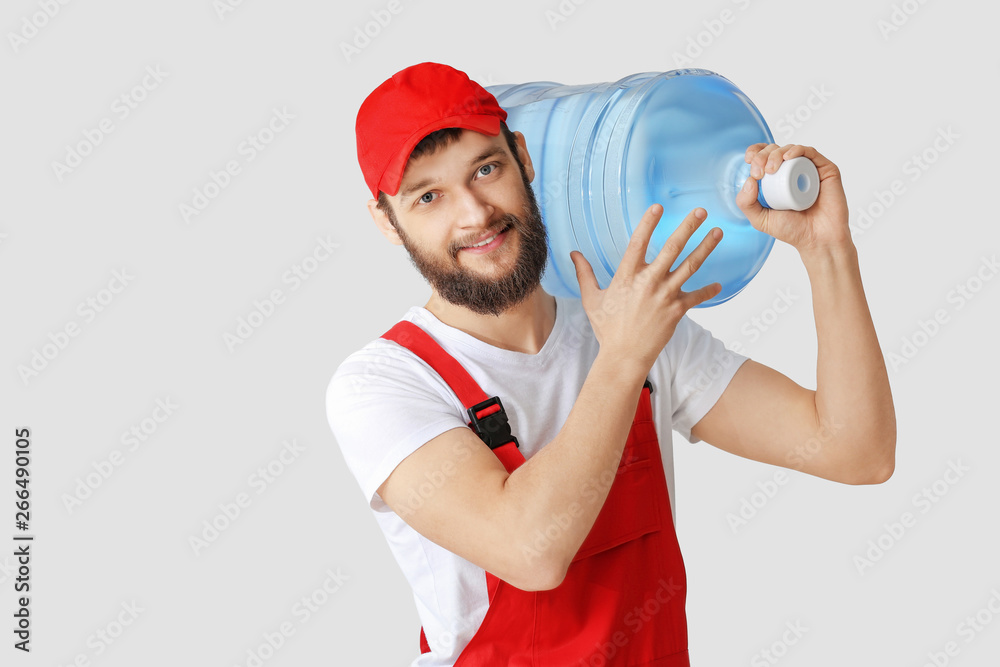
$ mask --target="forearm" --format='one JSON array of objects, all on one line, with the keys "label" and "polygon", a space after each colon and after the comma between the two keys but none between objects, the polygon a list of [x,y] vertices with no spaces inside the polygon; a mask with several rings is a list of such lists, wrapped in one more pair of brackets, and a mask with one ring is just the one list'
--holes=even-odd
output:
[{"label": "forearm", "polygon": [[551,572],[554,579],[559,580],[590,531],[607,497],[621,458],[634,415],[645,374],[638,367],[623,364],[611,355],[601,352],[597,357],[589,372],[578,397],[564,425],[555,438],[513,472],[506,481],[504,491],[511,515],[518,521],[519,544],[528,567],[543,567]]},{"label": "forearm", "polygon": [[864,292],[856,248],[849,242],[836,248],[801,254],[811,285],[817,336],[817,386],[815,399],[818,427],[824,445],[836,449],[845,477],[861,480],[886,478],[894,466],[896,424],[894,408],[886,368]]}]

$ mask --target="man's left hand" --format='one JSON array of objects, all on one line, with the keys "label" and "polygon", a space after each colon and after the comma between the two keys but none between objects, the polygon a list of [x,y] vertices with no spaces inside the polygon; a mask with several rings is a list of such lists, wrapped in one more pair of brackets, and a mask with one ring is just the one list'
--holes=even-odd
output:
[{"label": "man's left hand", "polygon": [[[736,203],[755,228],[795,247],[801,254],[852,246],[847,203],[838,167],[812,147],[792,144],[780,147],[775,144],[757,143],[746,150],[745,161],[751,165],[751,174],[736,198]],[[817,200],[810,208],[803,211],[775,210],[762,207],[757,200],[759,181],[765,174],[774,174],[783,162],[803,155],[813,162],[819,172],[820,186]]]}]

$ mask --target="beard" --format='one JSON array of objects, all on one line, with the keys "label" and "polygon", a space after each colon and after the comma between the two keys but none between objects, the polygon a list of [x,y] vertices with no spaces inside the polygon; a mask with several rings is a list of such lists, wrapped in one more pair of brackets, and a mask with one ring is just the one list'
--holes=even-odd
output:
[{"label": "beard", "polygon": [[513,269],[501,277],[482,277],[459,265],[457,255],[463,246],[453,243],[448,250],[448,260],[434,257],[417,247],[397,224],[396,229],[415,267],[428,282],[446,301],[484,315],[498,315],[520,303],[538,286],[547,260],[548,246],[547,233],[530,183],[522,172],[526,194],[522,218],[508,212],[491,225],[492,232],[515,231],[520,240]]}]

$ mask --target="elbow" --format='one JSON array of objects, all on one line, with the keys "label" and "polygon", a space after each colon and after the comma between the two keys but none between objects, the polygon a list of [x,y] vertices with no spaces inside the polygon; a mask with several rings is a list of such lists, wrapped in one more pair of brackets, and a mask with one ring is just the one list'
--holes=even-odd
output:
[{"label": "elbow", "polygon": [[877,474],[873,476],[872,484],[880,484],[889,480],[894,473],[895,465],[896,431],[895,422],[893,418],[891,426],[879,440],[880,450],[884,453],[882,464],[876,470]]},{"label": "elbow", "polygon": [[546,549],[537,549],[537,545],[526,545],[521,550],[521,557],[518,561],[516,580],[505,580],[510,584],[522,590],[529,592],[550,590],[559,587],[565,578],[568,570],[568,564],[555,553],[555,545],[548,544]]},{"label": "elbow", "polygon": [[892,477],[895,467],[895,431],[873,443],[866,451],[871,453],[876,452],[880,453],[878,457],[866,456],[855,467],[850,479],[844,480],[847,484],[860,485],[872,485],[885,483]]},{"label": "elbow", "polygon": [[871,485],[886,483],[892,476],[894,471],[894,460],[890,460],[889,462],[879,467],[872,466],[868,471],[868,474],[863,481],[856,483]]},{"label": "elbow", "polygon": [[537,581],[532,587],[524,590],[531,591],[548,591],[556,588],[561,584],[565,577],[565,571],[561,574],[551,574],[544,578],[538,579]]},{"label": "elbow", "polygon": [[544,582],[544,588],[540,588],[539,590],[551,590],[560,586],[567,576],[569,563],[567,562],[553,567],[550,570],[547,578]]},{"label": "elbow", "polygon": [[566,572],[548,571],[536,567],[536,570],[528,573],[519,573],[517,577],[512,577],[508,579],[501,577],[507,583],[525,592],[547,591],[558,587],[565,578]]},{"label": "elbow", "polygon": [[484,568],[509,585],[522,591],[528,592],[545,591],[553,589],[560,585],[566,576],[566,570],[550,567],[537,560],[527,559],[521,559],[519,565],[506,572],[499,570],[491,570],[488,566]]},{"label": "elbow", "polygon": [[836,480],[842,483],[857,486],[882,484],[890,479],[894,471],[894,463],[878,465],[873,464],[856,467],[851,473],[842,475]]},{"label": "elbow", "polygon": [[846,484],[855,485],[872,485],[885,483],[892,477],[895,467],[895,455],[897,432],[894,412],[891,408],[886,411],[881,411],[878,417],[868,422],[849,433],[839,433],[834,449],[842,453],[840,458],[839,475],[831,478]]},{"label": "elbow", "polygon": [[537,561],[525,571],[531,574],[528,579],[524,582],[525,587],[521,589],[529,592],[536,591],[545,591],[554,589],[561,585],[566,576],[568,568],[559,563],[555,563],[553,558],[550,562],[542,563]]}]

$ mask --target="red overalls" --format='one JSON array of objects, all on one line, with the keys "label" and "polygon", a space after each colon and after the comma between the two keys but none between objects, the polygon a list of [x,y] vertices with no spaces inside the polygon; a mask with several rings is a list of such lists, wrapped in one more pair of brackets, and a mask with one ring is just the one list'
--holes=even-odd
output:
[{"label": "red overalls", "polygon": [[[614,483],[595,523],[569,567],[563,582],[555,590],[525,592],[486,572],[489,607],[480,627],[455,662],[455,667],[591,667],[614,666],[641,667],[689,667],[685,610],[686,575],[672,520],[666,481],[650,405],[651,384],[644,384]],[[524,461],[497,397],[488,398],[472,377],[419,326],[402,320],[382,336],[411,350],[437,372],[469,410],[470,424],[511,473]],[[420,644],[422,653],[431,651],[421,627]]]}]

